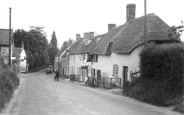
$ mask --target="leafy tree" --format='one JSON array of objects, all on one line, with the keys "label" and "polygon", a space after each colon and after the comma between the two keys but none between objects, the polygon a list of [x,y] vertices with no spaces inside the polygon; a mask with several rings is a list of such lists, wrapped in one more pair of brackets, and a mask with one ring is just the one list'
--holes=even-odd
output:
[{"label": "leafy tree", "polygon": [[177,26],[172,26],[170,31],[169,29],[168,37],[172,39],[171,40],[179,42],[181,42],[181,39],[180,38],[184,30],[184,28],[183,21],[181,21],[181,25]]},{"label": "leafy tree", "polygon": [[48,41],[46,37],[46,33],[42,30],[44,29],[43,27],[39,27],[31,26],[29,31],[21,30],[19,29],[15,31],[14,36],[15,42],[14,42],[16,47],[20,47],[22,42],[23,42],[25,47],[26,53],[28,57],[29,69],[31,69],[46,65],[48,62],[49,64],[48,47]]}]

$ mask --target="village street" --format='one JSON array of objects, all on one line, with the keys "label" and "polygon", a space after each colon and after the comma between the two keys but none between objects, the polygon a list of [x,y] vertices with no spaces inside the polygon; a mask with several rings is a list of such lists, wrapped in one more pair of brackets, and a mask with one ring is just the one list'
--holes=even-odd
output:
[{"label": "village street", "polygon": [[127,97],[122,96],[113,94],[107,90],[103,90],[98,88],[93,88],[80,85],[76,83],[71,83],[62,79],[58,82],[54,81],[53,78],[54,75],[46,75],[45,72],[37,72],[39,73],[25,74],[20,74],[21,82],[19,88],[15,92],[14,97],[1,114],[4,115],[179,115],[178,113],[170,111],[170,110],[142,103],[134,100]]}]

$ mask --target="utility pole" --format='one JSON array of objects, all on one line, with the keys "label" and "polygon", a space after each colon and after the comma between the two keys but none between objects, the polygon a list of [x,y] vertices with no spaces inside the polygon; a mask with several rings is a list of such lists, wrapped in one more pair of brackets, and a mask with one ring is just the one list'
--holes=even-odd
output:
[{"label": "utility pole", "polygon": [[11,10],[12,8],[10,6],[9,11],[9,65],[11,68],[11,41],[12,43],[11,39],[12,35],[11,37]]},{"label": "utility pole", "polygon": [[145,43],[145,47],[147,47],[147,16],[146,18],[147,12],[147,5],[145,4],[147,4],[146,0],[144,0],[144,18],[145,16],[144,21],[144,33]]}]

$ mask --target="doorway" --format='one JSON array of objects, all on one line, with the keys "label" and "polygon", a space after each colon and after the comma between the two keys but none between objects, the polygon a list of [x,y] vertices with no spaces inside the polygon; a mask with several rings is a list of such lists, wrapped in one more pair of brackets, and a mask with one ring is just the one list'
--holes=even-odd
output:
[{"label": "doorway", "polygon": [[123,69],[122,75],[123,73],[122,78],[123,82],[122,80],[122,86],[123,88],[123,84],[127,82],[128,78],[128,66],[123,66],[122,69],[123,67],[122,71]]}]

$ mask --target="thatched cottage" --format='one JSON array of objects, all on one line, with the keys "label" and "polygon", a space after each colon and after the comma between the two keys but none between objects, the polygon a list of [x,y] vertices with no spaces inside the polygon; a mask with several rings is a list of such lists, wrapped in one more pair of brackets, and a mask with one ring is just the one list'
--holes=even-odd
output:
[{"label": "thatched cottage", "polygon": [[[131,4],[127,5],[127,20],[125,24],[117,27],[115,27],[108,32],[91,51],[90,55],[97,55],[98,57],[98,62],[92,63],[92,68],[96,70],[100,70],[101,72],[101,76],[104,77],[117,77],[121,78],[122,84],[128,80],[130,80],[130,74],[128,74],[132,71],[139,71],[139,54],[144,47],[145,40],[144,35],[144,20],[145,16],[139,17],[140,18],[135,18],[135,6],[134,4]],[[152,13],[153,14],[150,14],[146,15],[147,21],[147,41],[150,42],[164,42],[170,39],[168,37],[168,32],[170,28],[161,18],[156,15]]]}]

